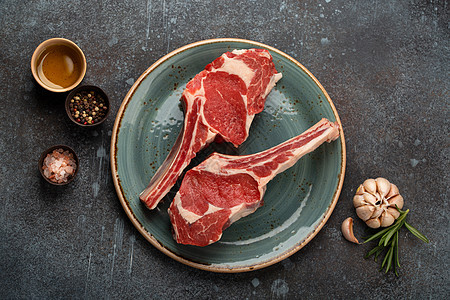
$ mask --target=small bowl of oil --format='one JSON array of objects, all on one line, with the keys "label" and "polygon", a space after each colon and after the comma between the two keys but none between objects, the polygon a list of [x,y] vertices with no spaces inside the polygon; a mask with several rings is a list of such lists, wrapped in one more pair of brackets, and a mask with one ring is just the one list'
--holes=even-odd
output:
[{"label": "small bowl of oil", "polygon": [[40,86],[48,90],[54,92],[66,92],[76,87],[83,79],[85,75],[87,65],[85,56],[81,49],[73,42],[67,39],[61,38],[52,38],[41,43],[34,52],[31,59],[31,69],[33,76]]}]

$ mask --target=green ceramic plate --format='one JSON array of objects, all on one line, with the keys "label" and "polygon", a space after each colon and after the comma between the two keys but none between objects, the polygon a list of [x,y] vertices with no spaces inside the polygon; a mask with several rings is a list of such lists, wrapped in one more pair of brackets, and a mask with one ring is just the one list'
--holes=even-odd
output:
[{"label": "green ceramic plate", "polygon": [[247,141],[237,149],[227,144],[213,144],[197,155],[191,165],[197,164],[214,151],[239,155],[255,153],[267,149],[301,133],[324,117],[340,123],[336,109],[325,90],[308,70],[288,55],[272,47],[252,41],[237,39],[217,39],[197,42],[178,49],[161,58],[140,76],[124,99],[115,121],[111,145],[111,162],[114,184],[122,205],[132,222],[148,241],[164,253],[181,262],[197,268],[218,272],[242,272],[266,267],[291,255],[303,247],[318,233],[333,211],[342,187],[345,169],[345,146],[343,133],[338,141],[320,146],[317,150],[301,159],[295,166],[280,174],[268,184],[263,206],[254,213],[236,222],[226,229],[220,241],[207,247],[178,245],[173,239],[167,209],[179,185],[175,186],[154,211],[150,211],[139,201],[139,195],[169,152],[183,124],[183,115],[179,100],[186,83],[212,61],[226,51],[248,48],[266,48],[272,53],[276,69],[284,75],[267,98],[264,111],[255,117]]}]

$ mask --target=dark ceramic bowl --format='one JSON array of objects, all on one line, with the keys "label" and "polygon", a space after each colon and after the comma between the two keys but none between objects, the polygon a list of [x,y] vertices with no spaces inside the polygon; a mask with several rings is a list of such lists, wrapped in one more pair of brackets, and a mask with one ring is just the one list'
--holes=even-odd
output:
[{"label": "dark ceramic bowl", "polygon": [[[104,122],[108,116],[110,111],[110,102],[108,97],[104,91],[100,88],[95,86],[89,85],[84,85],[76,88],[69,93],[66,98],[65,107],[68,117],[76,124],[80,126],[87,127],[91,127],[96,126]],[[100,119],[96,121],[92,124],[86,123],[82,121],[80,122],[76,120],[83,120],[80,118],[76,118],[72,115],[74,107],[71,107],[71,105],[77,105],[72,100],[76,101],[75,98],[78,94],[89,94],[94,91],[94,95],[96,102],[100,96],[103,100],[107,108],[106,111],[99,107],[104,113],[104,114]],[[92,103],[93,99],[92,101],[88,101],[88,103]],[[96,113],[98,117],[98,110]],[[85,108],[81,108],[81,112],[82,110]],[[91,116],[94,118],[96,116]],[[77,108],[80,110],[80,107]]]},{"label": "dark ceramic bowl", "polygon": [[[44,179],[51,184],[56,185],[65,185],[73,181],[77,174],[79,169],[79,160],[74,150],[68,146],[64,145],[55,145],[42,152],[38,163],[38,167],[41,174]],[[43,164],[44,166],[44,160],[48,154],[52,153],[52,152],[57,149],[61,149],[66,150],[73,154],[73,157],[76,163],[76,167],[75,171],[73,175],[69,176],[67,181],[61,183],[55,182],[51,180],[44,175]]]}]

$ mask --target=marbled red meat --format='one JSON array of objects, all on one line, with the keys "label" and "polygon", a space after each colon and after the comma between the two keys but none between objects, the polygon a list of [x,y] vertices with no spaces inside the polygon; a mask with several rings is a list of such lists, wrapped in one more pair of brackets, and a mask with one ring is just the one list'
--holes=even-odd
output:
[{"label": "marbled red meat", "polygon": [[185,110],[185,119],[184,126],[168,156],[153,177],[145,190],[141,193],[140,198],[150,209],[154,208],[169,191],[183,171],[198,152],[218,136],[237,147],[246,140],[250,126],[255,114],[263,110],[266,97],[282,75],[276,71],[271,55],[267,50],[259,49],[250,49],[248,50],[236,50],[225,53],[208,65],[188,83],[181,99]]},{"label": "marbled red meat", "polygon": [[322,120],[302,134],[274,147],[259,153],[243,156],[232,156],[215,153],[202,163],[187,172],[177,193],[169,209],[169,215],[173,226],[175,239],[179,243],[200,246],[205,246],[215,242],[221,238],[223,230],[239,219],[252,213],[263,204],[263,197],[267,183],[279,173],[291,167],[304,155],[314,150],[326,141],[331,142],[339,137],[339,124],[330,122],[326,118]]}]

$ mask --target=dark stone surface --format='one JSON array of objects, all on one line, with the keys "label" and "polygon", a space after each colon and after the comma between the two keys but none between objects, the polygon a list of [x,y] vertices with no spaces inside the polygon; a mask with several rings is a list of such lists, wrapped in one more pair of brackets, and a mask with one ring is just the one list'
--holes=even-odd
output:
[{"label": "dark stone surface", "polygon": [[[448,218],[449,154],[449,5],[447,1],[342,1],[335,0],[301,1],[22,1],[1,0],[0,5],[0,88],[2,108],[0,112],[1,190],[0,236],[0,288],[3,298],[183,298],[191,299],[326,298],[418,298],[448,299],[450,295]],[[333,99],[342,120],[347,144],[347,170],[341,197],[328,223],[308,245],[286,260],[265,269],[242,274],[216,274],[194,269],[170,259],[148,243],[132,225],[119,203],[110,174],[109,159],[110,137],[115,115],[127,91],[144,70],[164,54],[190,42],[216,37],[238,37],[262,42],[280,49],[298,60],[316,76]],[[409,221],[429,237],[430,243],[425,245],[404,230],[400,237],[400,278],[377,271],[379,264],[362,258],[370,245],[356,246],[345,241],[340,234],[340,224],[348,216],[356,217],[351,198],[364,178],[386,177],[398,185],[411,211]],[[106,122],[96,129],[77,128],[64,114],[64,95],[47,93],[34,83],[30,70],[30,57],[39,43],[51,37],[64,37],[74,41],[86,52],[88,70],[83,83],[98,85],[108,93],[112,103],[112,113]],[[77,179],[68,187],[49,186],[39,175],[37,163],[40,153],[49,146],[60,142],[76,148],[82,164]],[[356,220],[356,230],[359,236],[364,235],[362,222]]]}]

